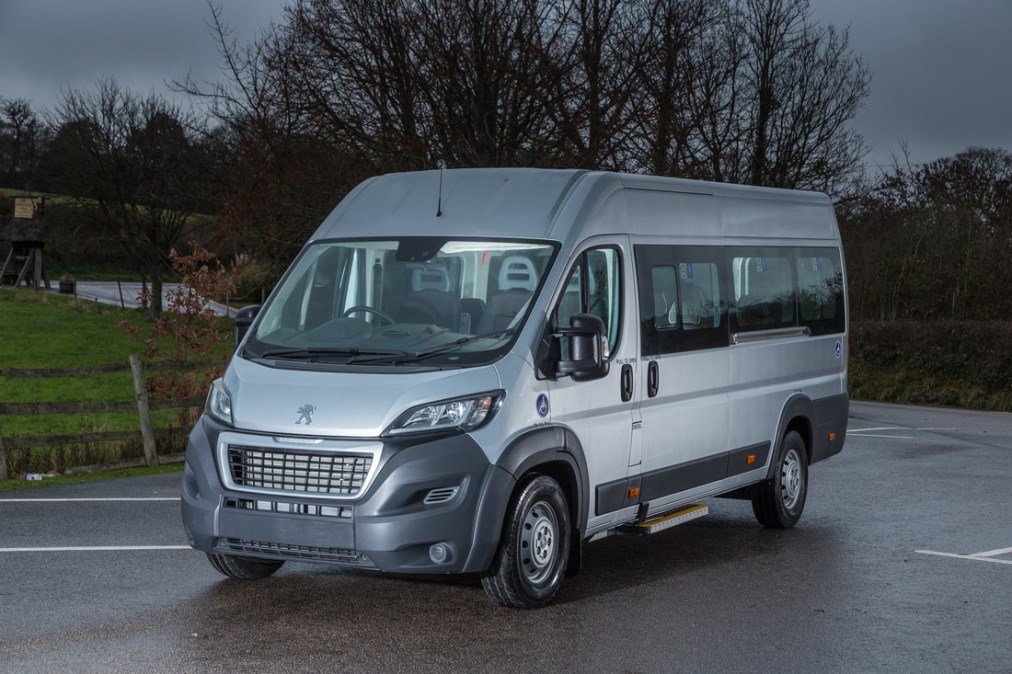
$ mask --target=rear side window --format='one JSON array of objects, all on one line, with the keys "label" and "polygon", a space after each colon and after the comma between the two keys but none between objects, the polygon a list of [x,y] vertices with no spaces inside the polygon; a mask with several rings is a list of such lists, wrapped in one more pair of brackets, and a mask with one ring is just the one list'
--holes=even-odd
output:
[{"label": "rear side window", "polygon": [[813,335],[840,333],[845,331],[845,318],[842,267],[839,252],[834,249],[795,249],[795,256],[798,285],[798,307],[802,326],[807,326]]},{"label": "rear side window", "polygon": [[795,296],[794,267],[789,249],[773,248],[729,248],[728,259],[732,273],[735,332],[743,332],[791,327],[796,326],[797,310]]},{"label": "rear side window", "polygon": [[642,351],[645,356],[727,346],[728,342],[724,301],[722,252],[720,247],[638,245],[635,249],[640,299]]}]

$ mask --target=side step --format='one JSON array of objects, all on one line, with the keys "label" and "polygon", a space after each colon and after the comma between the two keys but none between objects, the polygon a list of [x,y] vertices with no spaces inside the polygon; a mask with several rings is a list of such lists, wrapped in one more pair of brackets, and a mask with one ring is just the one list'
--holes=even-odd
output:
[{"label": "side step", "polygon": [[619,531],[626,533],[645,534],[653,534],[704,516],[708,514],[708,505],[691,505],[677,511],[663,515],[639,524],[630,524],[619,527]]}]

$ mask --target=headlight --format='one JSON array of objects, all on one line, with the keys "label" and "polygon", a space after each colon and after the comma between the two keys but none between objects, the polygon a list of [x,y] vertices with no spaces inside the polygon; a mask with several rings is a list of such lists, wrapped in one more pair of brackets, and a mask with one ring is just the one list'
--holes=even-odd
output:
[{"label": "headlight", "polygon": [[222,379],[218,378],[212,382],[205,408],[205,412],[216,419],[229,425],[233,425],[232,406],[230,395],[225,388]]},{"label": "headlight", "polygon": [[396,435],[409,433],[444,430],[452,430],[471,431],[489,420],[494,414],[503,396],[502,390],[470,397],[432,403],[410,409],[399,417],[386,432],[387,435]]}]

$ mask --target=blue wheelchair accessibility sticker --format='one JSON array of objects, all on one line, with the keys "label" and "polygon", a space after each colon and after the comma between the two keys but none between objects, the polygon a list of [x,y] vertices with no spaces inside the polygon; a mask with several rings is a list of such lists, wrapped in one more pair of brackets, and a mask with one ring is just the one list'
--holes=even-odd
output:
[{"label": "blue wheelchair accessibility sticker", "polygon": [[540,394],[537,399],[536,404],[537,413],[541,417],[546,417],[550,410],[549,402],[548,398],[546,394]]}]

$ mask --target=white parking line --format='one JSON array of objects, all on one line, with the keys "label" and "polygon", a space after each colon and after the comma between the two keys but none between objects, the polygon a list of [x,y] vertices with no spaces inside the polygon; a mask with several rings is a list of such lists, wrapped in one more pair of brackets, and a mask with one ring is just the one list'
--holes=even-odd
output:
[{"label": "white parking line", "polygon": [[19,553],[38,552],[80,552],[103,551],[138,551],[161,550],[188,550],[193,549],[189,546],[81,546],[79,547],[46,547],[24,548],[0,548],[0,553],[7,552]]},{"label": "white parking line", "polygon": [[884,435],[880,434],[860,433],[851,432],[847,434],[852,437],[880,438],[895,439],[913,439],[912,436]]},{"label": "white parking line", "polygon": [[875,431],[907,431],[914,430],[922,432],[956,431],[960,428],[952,427],[932,427],[916,428],[893,426],[883,426],[885,427],[861,428],[848,428],[848,434],[852,436],[861,437],[881,438],[892,439],[913,439],[913,436],[897,435],[884,435],[872,433]]},{"label": "white parking line", "polygon": [[147,497],[124,498],[79,499],[0,499],[0,503],[80,503],[85,501],[92,502],[115,501],[179,501],[181,497],[175,496],[145,496]]},{"label": "white parking line", "polygon": [[979,553],[975,553],[970,556],[977,557],[990,557],[999,556],[1012,553],[1012,547],[1006,548],[984,552]]},{"label": "white parking line", "polygon": [[1012,553],[1012,548],[1001,549],[971,554],[967,555],[925,550],[916,550],[915,553],[930,555],[955,558],[1004,564],[1012,564],[1012,560],[1002,559],[996,559],[995,557]]},{"label": "white parking line", "polygon": [[848,432],[853,433],[860,433],[874,431],[897,430],[909,430],[909,427],[888,426],[884,427],[876,427],[868,428],[852,429],[848,429]]}]

